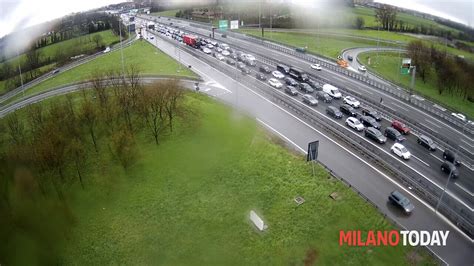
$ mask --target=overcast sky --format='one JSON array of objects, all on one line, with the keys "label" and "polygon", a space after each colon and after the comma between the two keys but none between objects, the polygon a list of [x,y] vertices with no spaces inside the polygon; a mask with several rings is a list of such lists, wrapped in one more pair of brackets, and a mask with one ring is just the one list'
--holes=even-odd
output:
[{"label": "overcast sky", "polygon": [[[0,37],[1,37],[13,31],[19,27],[29,26],[64,16],[71,13],[95,8],[115,3],[124,2],[124,0],[0,0]],[[406,8],[413,9],[443,17],[472,26],[474,25],[474,0],[375,0],[377,1],[391,4]],[[323,0],[294,0],[294,2],[307,3],[311,1],[325,1]]]}]

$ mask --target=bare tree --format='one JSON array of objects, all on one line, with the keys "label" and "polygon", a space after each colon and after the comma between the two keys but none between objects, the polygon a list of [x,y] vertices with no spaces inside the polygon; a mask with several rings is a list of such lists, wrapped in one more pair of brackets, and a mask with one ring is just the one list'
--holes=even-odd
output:
[{"label": "bare tree", "polygon": [[68,144],[66,151],[70,158],[73,162],[82,188],[84,189],[83,176],[83,171],[84,171],[87,158],[87,154],[85,149],[84,146],[79,138],[73,138]]},{"label": "bare tree", "polygon": [[146,127],[149,129],[157,145],[159,142],[159,137],[167,126],[167,117],[165,111],[165,98],[166,92],[163,88],[161,83],[156,83],[152,85],[145,88],[143,96],[141,97],[140,106],[140,113],[144,119]]},{"label": "bare tree", "polygon": [[131,133],[127,127],[122,127],[115,131],[111,137],[111,147],[120,162],[124,168],[128,168],[135,160],[137,155],[134,138],[132,132]]},{"label": "bare tree", "polygon": [[391,30],[393,29],[395,24],[397,11],[396,7],[390,5],[386,5],[384,4],[379,8],[375,10],[375,17],[376,21],[380,23],[383,29],[387,30]]},{"label": "bare tree", "polygon": [[85,100],[82,104],[80,114],[80,118],[81,122],[85,125],[89,134],[91,138],[96,152],[98,152],[97,139],[96,126],[97,118],[97,114],[96,110],[94,106],[90,100]]},{"label": "bare tree", "polygon": [[14,143],[18,144],[22,143],[25,137],[25,128],[23,122],[19,119],[18,114],[15,112],[9,115],[8,115],[6,119],[7,123],[8,133],[10,137]]},{"label": "bare tree", "polygon": [[180,104],[184,96],[184,90],[180,86],[178,80],[169,80],[164,83],[165,94],[164,107],[166,113],[168,117],[168,121],[170,132],[174,131],[173,130],[173,120],[175,116],[180,110],[181,105]]},{"label": "bare tree", "polygon": [[31,79],[35,78],[37,74],[37,68],[41,67],[40,66],[40,62],[42,54],[40,51],[41,50],[31,49],[26,55],[26,63],[27,69],[31,71],[29,71]]}]

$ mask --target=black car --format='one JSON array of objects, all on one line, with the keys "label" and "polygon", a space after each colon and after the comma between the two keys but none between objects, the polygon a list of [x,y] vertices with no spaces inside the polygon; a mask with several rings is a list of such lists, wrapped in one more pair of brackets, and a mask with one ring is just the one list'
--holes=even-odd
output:
[{"label": "black car", "polygon": [[350,55],[347,57],[349,61],[353,61],[353,57]]},{"label": "black car", "polygon": [[380,143],[380,144],[384,144],[386,142],[387,138],[377,129],[373,127],[367,127],[365,131],[365,136],[374,140]]},{"label": "black car", "polygon": [[317,82],[311,79],[307,79],[305,82],[309,85],[314,89],[318,90],[318,91],[322,90],[322,86]]},{"label": "black car", "polygon": [[432,141],[432,139],[424,135],[420,135],[418,138],[417,143],[427,148],[431,151],[435,151],[437,148],[436,144]]},{"label": "black car", "polygon": [[228,56],[234,60],[238,60],[238,57],[236,53],[232,53]]},{"label": "black car", "polygon": [[235,60],[231,59],[232,58],[227,58],[226,61],[229,65],[235,65],[236,64]]},{"label": "black car", "polygon": [[328,106],[326,109],[326,113],[330,116],[335,117],[333,118],[339,119],[343,117],[342,113],[335,107],[333,106]]},{"label": "black car", "polygon": [[406,139],[399,131],[392,127],[387,127],[384,132],[384,136],[385,136],[390,139],[397,142],[402,142]]},{"label": "black car", "polygon": [[241,68],[242,75],[243,74],[249,74],[252,72],[246,67],[245,67]]},{"label": "black car", "polygon": [[239,62],[238,64],[237,62],[237,67],[238,69],[242,69],[245,68],[245,64],[241,62]]},{"label": "black car", "polygon": [[368,116],[372,117],[377,121],[381,121],[382,119],[382,118],[379,113],[372,109],[373,108],[363,107],[361,111],[364,116]]},{"label": "black car", "polygon": [[292,86],[298,86],[298,84],[293,78],[289,77],[285,77],[284,80],[287,85]]},{"label": "black car", "polygon": [[364,126],[368,127],[372,127],[376,129],[380,129],[381,126],[380,125],[373,117],[367,116],[361,116],[359,119]]},{"label": "black car", "polygon": [[347,115],[352,117],[356,117],[358,116],[354,108],[348,105],[348,104],[345,104],[341,105],[339,109],[340,109],[341,112]]},{"label": "black car", "polygon": [[455,165],[449,162],[446,161],[442,163],[441,167],[441,171],[449,175],[449,174],[453,174],[451,175],[454,179],[455,178],[459,177],[459,173]]},{"label": "black car", "polygon": [[451,151],[446,149],[443,153],[443,156],[444,160],[448,161],[448,162],[452,163],[457,166],[461,164],[460,161],[457,160],[457,157],[455,153]]},{"label": "black car", "polygon": [[259,67],[259,71],[265,73],[269,74],[270,72],[271,74],[271,69],[267,66],[266,65],[262,65]]},{"label": "black car", "polygon": [[278,66],[277,64],[277,70],[284,74],[288,74],[290,70],[290,68],[288,66],[283,64],[279,64]]},{"label": "black car", "polygon": [[311,87],[311,86],[306,83],[301,83],[299,84],[300,90],[301,90],[306,93],[313,93],[314,91]]},{"label": "black car", "polygon": [[256,73],[256,78],[263,81],[267,79],[265,75],[261,73],[256,72],[258,73]]},{"label": "black car", "polygon": [[298,92],[296,88],[292,86],[286,86],[285,88],[285,92],[290,95],[295,96],[299,93]]},{"label": "black car", "polygon": [[332,101],[332,97],[328,94],[322,91],[317,91],[316,94],[316,98],[319,100],[321,100],[326,103],[331,103]]},{"label": "black car", "polygon": [[392,192],[391,192],[388,198],[390,202],[400,208],[407,214],[408,214],[412,213],[414,209],[414,205],[410,202],[411,201],[398,191],[394,191]]}]

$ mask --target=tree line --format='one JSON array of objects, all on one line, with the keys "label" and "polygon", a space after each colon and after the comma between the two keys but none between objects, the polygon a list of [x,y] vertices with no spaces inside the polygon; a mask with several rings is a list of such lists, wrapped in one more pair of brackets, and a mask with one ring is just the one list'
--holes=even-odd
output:
[{"label": "tree line", "polygon": [[429,46],[423,42],[418,40],[410,42],[407,48],[408,57],[412,59],[412,64],[416,66],[416,72],[425,84],[429,80],[434,80],[439,94],[447,93],[448,94],[461,96],[464,100],[468,100],[474,103],[474,92],[473,88],[474,80],[474,64],[468,62],[462,58],[450,55],[445,51],[437,50],[433,45]]}]

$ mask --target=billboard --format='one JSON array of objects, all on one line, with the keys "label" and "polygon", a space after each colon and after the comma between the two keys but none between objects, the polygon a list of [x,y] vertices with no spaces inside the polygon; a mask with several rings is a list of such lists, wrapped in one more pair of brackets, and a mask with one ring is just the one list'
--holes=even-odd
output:
[{"label": "billboard", "polygon": [[219,20],[219,29],[222,30],[227,30],[228,28],[228,20]]},{"label": "billboard", "polygon": [[237,20],[233,20],[231,21],[230,22],[230,28],[231,30],[236,29],[240,28],[239,27],[239,21]]}]

